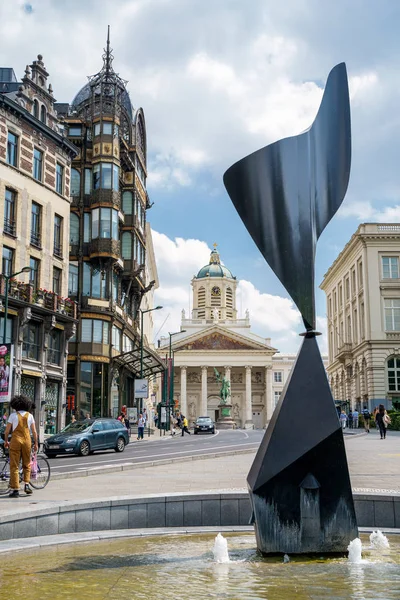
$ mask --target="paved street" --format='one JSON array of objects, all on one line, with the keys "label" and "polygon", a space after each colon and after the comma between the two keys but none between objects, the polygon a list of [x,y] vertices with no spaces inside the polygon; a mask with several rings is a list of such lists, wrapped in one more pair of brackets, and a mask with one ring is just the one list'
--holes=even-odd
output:
[{"label": "paved street", "polygon": [[176,458],[199,454],[214,454],[220,452],[224,453],[238,449],[257,449],[264,433],[262,430],[252,430],[246,431],[236,430],[234,431],[217,431],[215,435],[210,434],[188,435],[175,435],[172,439],[170,435],[160,436],[158,432],[154,435],[149,437],[145,436],[144,441],[138,441],[133,437],[123,453],[117,453],[112,450],[101,452],[97,452],[93,455],[85,457],[71,456],[59,456],[53,459],[49,459],[53,473],[63,473],[78,472],[82,470],[97,469],[121,464],[126,465],[137,463],[150,462],[161,459],[170,458]]},{"label": "paved street", "polygon": [[[251,452],[216,458],[179,462],[110,473],[51,481],[45,490],[36,491],[32,497],[23,496],[15,500],[0,496],[0,515],[20,509],[27,510],[63,501],[71,502],[127,495],[148,495],[162,493],[187,492],[222,490],[246,490],[246,477],[255,454]],[[387,439],[381,441],[375,431],[368,435],[346,436],[345,440],[353,489],[358,492],[372,491],[383,493],[400,493],[400,432],[389,432]],[[231,445],[231,435],[247,440],[241,444],[251,443],[252,433],[259,436],[259,432],[249,432],[249,438],[244,437],[244,432],[236,432],[221,432],[218,436],[202,437],[196,435],[196,439],[144,442],[142,447],[132,443],[132,452],[145,451],[166,456],[162,451],[164,444],[171,444],[171,457],[181,450],[187,452],[189,448],[177,450],[179,443],[191,444],[198,443],[206,451],[209,444],[217,444],[214,440],[225,441],[218,448]],[[238,443],[232,445],[237,449]]]}]

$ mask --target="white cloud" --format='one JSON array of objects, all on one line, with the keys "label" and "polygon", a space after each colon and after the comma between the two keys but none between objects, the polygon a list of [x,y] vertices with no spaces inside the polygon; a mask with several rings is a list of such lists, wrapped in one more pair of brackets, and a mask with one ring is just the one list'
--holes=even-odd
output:
[{"label": "white cloud", "polygon": [[366,222],[374,222],[385,223],[400,222],[400,205],[378,207],[374,207],[371,202],[352,201],[354,202],[345,203],[338,212],[338,216],[342,218],[355,218],[359,221]]}]

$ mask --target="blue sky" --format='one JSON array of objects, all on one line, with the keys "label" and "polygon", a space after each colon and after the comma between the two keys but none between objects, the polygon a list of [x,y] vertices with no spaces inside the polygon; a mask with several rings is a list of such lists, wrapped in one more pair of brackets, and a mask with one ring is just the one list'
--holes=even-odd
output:
[{"label": "blue sky", "polygon": [[[127,81],[133,105],[145,110],[148,138],[148,190],[154,205],[147,215],[152,225],[160,282],[156,300],[166,308],[157,315],[155,335],[167,318],[161,333],[178,328],[182,308],[189,310],[189,280],[207,260],[213,243],[217,242],[223,261],[240,280],[238,309],[250,311],[254,332],[272,339],[273,345],[283,351],[296,351],[299,342],[300,320],[284,289],[264,262],[232,206],[221,182],[224,171],[236,160],[277,139],[303,131],[315,117],[329,70],[339,62],[346,61],[349,76],[352,112],[353,156],[349,189],[342,208],[321,237],[317,248],[316,283],[320,283],[324,273],[362,221],[398,222],[400,214],[399,155],[400,107],[400,3],[395,0],[247,0],[148,0],[82,1],[33,0],[29,3],[10,0],[0,5],[1,40],[0,66],[14,66],[18,78],[38,53],[43,54],[57,101],[70,101],[87,80],[86,76],[99,71],[107,27],[110,23],[115,70]],[[325,301],[323,292],[316,290],[319,326],[324,329]]]}]

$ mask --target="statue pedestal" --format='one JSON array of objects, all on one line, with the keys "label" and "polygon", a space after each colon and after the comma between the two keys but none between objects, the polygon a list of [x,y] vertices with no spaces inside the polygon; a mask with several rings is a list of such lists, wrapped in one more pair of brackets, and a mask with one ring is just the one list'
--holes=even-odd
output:
[{"label": "statue pedestal", "polygon": [[220,404],[219,406],[220,416],[216,423],[217,429],[236,429],[236,424],[231,415],[232,411],[232,404]]}]

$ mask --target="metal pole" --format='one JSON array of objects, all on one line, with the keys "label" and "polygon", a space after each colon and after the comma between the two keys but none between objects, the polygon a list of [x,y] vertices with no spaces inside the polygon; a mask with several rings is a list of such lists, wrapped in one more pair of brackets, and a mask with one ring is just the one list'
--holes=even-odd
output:
[{"label": "metal pole", "polygon": [[141,345],[140,364],[140,377],[142,380],[143,376],[143,314],[144,314],[142,310],[141,313]]},{"label": "metal pole", "polygon": [[7,325],[8,309],[8,301],[9,281],[9,277],[4,275],[3,276],[5,280],[5,299],[4,314],[4,318],[3,339],[3,344],[6,344]]}]

